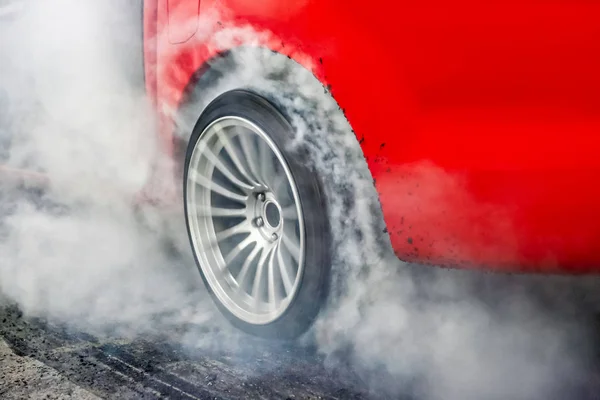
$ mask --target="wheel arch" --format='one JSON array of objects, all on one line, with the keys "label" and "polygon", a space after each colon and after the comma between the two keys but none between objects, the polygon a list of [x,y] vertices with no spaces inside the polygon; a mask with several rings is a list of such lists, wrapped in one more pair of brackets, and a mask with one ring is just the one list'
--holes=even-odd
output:
[{"label": "wheel arch", "polygon": [[[336,117],[343,118],[353,132],[352,125],[344,113],[344,109],[338,102],[331,91],[326,79],[319,69],[312,64],[309,58],[302,54],[290,49],[275,50],[268,44],[257,46],[243,45],[227,48],[216,52],[204,60],[202,64],[191,73],[181,92],[180,98],[172,117],[173,121],[173,128],[172,135],[174,152],[173,156],[175,160],[183,160],[189,135],[200,116],[208,104],[226,90],[244,89],[256,92],[256,88],[240,87],[233,85],[221,90],[217,89],[211,93],[212,89],[218,87],[220,78],[227,78],[227,74],[232,74],[233,70],[223,70],[222,64],[229,68],[235,68],[236,58],[242,51],[244,59],[254,58],[258,59],[268,54],[275,56],[285,63],[284,69],[290,69],[296,71],[302,70],[306,75],[311,74],[313,79],[313,84],[318,83],[325,94],[331,97],[336,104]],[[267,93],[259,93],[275,105],[279,106],[277,99]],[[289,120],[291,116],[284,110],[280,110]],[[357,146],[361,147],[358,138],[354,134]]]}]

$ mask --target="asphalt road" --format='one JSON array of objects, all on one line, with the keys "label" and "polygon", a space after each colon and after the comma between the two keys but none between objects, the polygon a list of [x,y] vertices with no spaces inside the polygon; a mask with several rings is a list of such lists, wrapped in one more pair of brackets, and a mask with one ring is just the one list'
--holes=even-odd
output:
[{"label": "asphalt road", "polygon": [[0,396],[4,399],[10,400],[25,399],[72,399],[95,400],[100,398],[74,384],[56,370],[30,357],[16,355],[4,341],[0,340]]},{"label": "asphalt road", "polygon": [[364,399],[374,397],[353,378],[350,370],[337,373],[324,369],[323,361],[309,349],[279,347],[255,340],[242,355],[224,353],[214,354],[194,354],[157,338],[135,341],[105,340],[72,332],[37,319],[25,319],[15,307],[0,308],[0,335],[7,343],[0,346],[0,396],[9,399],[27,398],[84,399],[104,398],[139,399],[168,398],[173,399]]}]

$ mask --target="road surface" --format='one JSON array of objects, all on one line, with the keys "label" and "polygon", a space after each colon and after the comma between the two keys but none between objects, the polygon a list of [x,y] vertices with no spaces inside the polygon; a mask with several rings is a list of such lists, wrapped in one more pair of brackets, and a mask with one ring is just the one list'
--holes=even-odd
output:
[{"label": "road surface", "polygon": [[253,398],[278,399],[370,399],[368,392],[348,376],[341,376],[324,369],[322,360],[309,350],[278,347],[256,341],[242,357],[231,354],[194,354],[165,342],[142,340],[138,341],[100,340],[90,336],[69,332],[39,320],[25,319],[15,307],[0,309],[0,334],[4,339],[0,354],[1,398],[12,399],[30,398],[79,399],[113,398],[124,399],[152,399],[157,398],[184,399],[248,399]]}]

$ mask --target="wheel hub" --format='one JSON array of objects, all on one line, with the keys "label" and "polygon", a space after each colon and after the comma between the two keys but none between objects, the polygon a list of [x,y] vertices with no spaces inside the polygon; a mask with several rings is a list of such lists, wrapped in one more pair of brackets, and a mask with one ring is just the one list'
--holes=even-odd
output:
[{"label": "wheel hub", "polygon": [[270,192],[259,192],[254,196],[256,200],[253,205],[253,225],[264,239],[270,242],[274,242],[281,237],[283,229],[283,220],[281,208],[274,194]]}]

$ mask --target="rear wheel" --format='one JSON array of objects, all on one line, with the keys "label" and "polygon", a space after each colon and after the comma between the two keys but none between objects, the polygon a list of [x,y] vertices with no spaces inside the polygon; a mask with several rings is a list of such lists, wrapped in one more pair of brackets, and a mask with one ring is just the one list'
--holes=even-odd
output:
[{"label": "rear wheel", "polygon": [[221,311],[238,327],[250,333],[266,337],[293,338],[306,331],[316,316],[326,294],[331,260],[331,234],[326,204],[319,176],[308,165],[305,154],[301,149],[289,150],[286,145],[293,136],[293,128],[283,115],[268,101],[253,92],[237,90],[222,94],[205,109],[194,129],[187,148],[184,175],[184,199],[187,230],[194,255],[204,281]]}]

